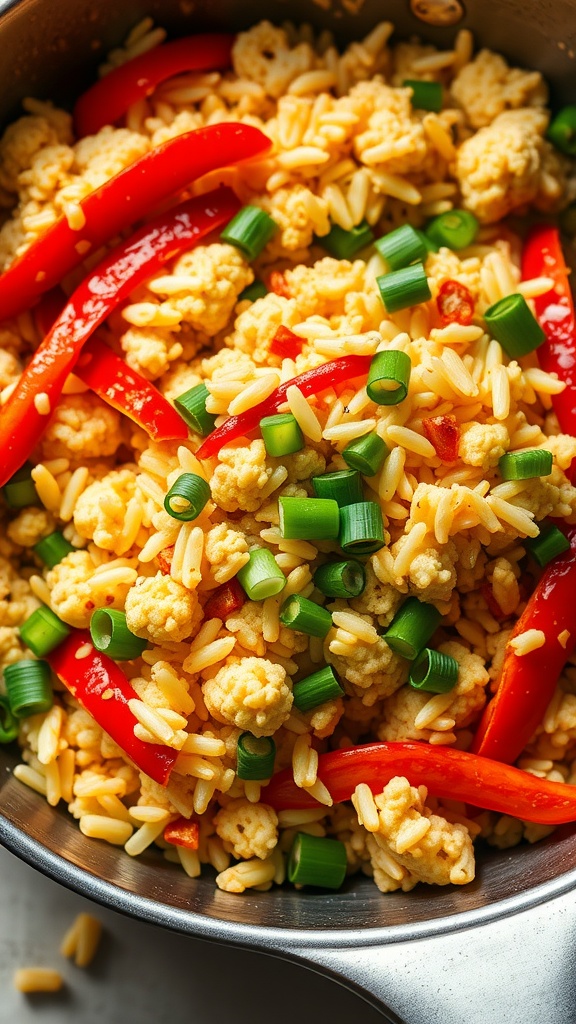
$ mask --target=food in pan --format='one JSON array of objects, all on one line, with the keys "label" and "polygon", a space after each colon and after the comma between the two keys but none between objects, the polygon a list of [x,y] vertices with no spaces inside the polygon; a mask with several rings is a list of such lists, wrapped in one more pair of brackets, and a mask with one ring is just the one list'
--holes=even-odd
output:
[{"label": "food in pan", "polygon": [[512,67],[460,30],[450,51],[395,39],[387,22],[340,53],[329,33],[262,22],[240,35],[203,35],[170,42],[147,21],[137,27],[70,113],[33,98],[0,140],[0,342],[0,483],[3,494],[0,735],[3,742],[19,741],[23,760],[14,775],[75,816],[83,833],[139,856],[153,846],[194,878],[211,865],[219,887],[232,893],[284,883],[338,889],[357,870],[373,876],[381,892],[473,880],[475,841],[505,847],[546,837],[556,824],[576,819],[573,767],[576,736],[576,493],[570,469],[576,454],[576,326],[558,226],[575,196],[576,108],[550,113],[541,74]]}]

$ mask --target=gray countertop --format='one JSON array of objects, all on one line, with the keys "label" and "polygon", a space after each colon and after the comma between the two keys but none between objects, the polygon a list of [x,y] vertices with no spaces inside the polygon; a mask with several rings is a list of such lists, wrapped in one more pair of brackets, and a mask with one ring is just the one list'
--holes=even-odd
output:
[{"label": "gray countertop", "polygon": [[[367,1024],[381,1024],[383,1017],[352,993],[304,968],[260,954],[209,943],[170,933],[102,909],[46,878],[0,848],[0,1024],[137,1024],[220,1024],[226,1020],[244,1024],[317,1024],[327,1019],[332,1024],[350,1024],[351,1019]],[[78,912],[87,911],[102,919],[105,930],[98,955],[89,970],[80,970],[57,951],[64,933]],[[15,968],[34,965],[54,967],[62,971],[67,987],[59,994],[25,996],[13,989],[12,979]]]}]

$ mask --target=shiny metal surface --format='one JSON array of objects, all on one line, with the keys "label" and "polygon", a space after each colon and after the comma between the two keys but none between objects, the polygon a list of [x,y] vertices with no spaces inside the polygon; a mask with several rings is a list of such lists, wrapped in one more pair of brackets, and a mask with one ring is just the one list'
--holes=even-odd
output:
[{"label": "shiny metal surface", "polygon": [[[518,1024],[565,1024],[575,1021],[572,972],[564,951],[576,925],[576,828],[564,828],[540,845],[499,852],[491,851],[480,858],[477,880],[463,890],[425,890],[381,896],[368,879],[352,879],[340,894],[323,895],[286,890],[235,896],[215,890],[211,877],[193,880],[154,855],[131,860],[123,851],[85,838],[64,811],[53,809],[11,777],[15,753],[0,749],[0,841],[20,857],[58,881],[110,907],[179,931],[289,957],[330,975],[365,996],[392,1021],[480,1024],[491,1019]],[[0,116],[5,119],[17,113],[17,101],[27,94],[69,100],[80,83],[90,77],[101,53],[116,43],[139,18],[149,13],[175,33],[220,27],[241,28],[264,14],[281,22],[286,16],[332,28],[344,39],[360,35],[381,18],[392,18],[403,36],[418,33],[437,43],[449,43],[454,31],[425,26],[412,15],[408,0],[367,0],[357,18],[348,14],[337,0],[327,12],[307,0],[267,0],[197,2],[192,5],[183,0],[132,0],[119,6],[110,0],[57,0],[0,0]],[[480,41],[527,65],[541,68],[551,81],[556,98],[573,99],[576,41],[576,0],[497,0],[469,0],[462,25],[472,28]]]}]

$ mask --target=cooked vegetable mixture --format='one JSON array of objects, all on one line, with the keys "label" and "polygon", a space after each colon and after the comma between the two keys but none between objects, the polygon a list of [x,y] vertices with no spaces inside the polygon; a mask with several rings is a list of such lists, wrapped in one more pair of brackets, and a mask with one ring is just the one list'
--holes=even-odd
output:
[{"label": "cooked vegetable mixture", "polygon": [[394,39],[386,21],[339,54],[330,33],[263,22],[236,36],[213,33],[170,42],[146,19],[113,54],[71,114],[34,98],[0,139],[0,485],[2,489],[0,742],[19,741],[23,761],[13,774],[56,806],[63,800],[84,834],[139,855],[152,848],[195,878],[210,865],[219,888],[234,893],[286,884],[339,889],[352,872],[370,874],[381,892],[472,881],[476,840],[502,848],[544,837],[560,822],[576,820],[576,529],[576,325],[557,221],[576,196],[574,106],[550,114],[544,79],[474,45],[467,29],[456,34],[451,51]]}]

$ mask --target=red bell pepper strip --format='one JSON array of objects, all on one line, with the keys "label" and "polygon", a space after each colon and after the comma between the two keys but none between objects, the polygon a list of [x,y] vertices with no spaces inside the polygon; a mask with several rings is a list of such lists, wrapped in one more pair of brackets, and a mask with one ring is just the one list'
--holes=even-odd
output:
[{"label": "red bell pepper strip", "polygon": [[30,307],[41,294],[59,284],[66,274],[81,263],[89,252],[94,252],[130,225],[146,217],[168,197],[176,195],[198,178],[210,172],[262,154],[270,148],[270,140],[258,129],[252,126],[231,122],[210,126],[181,135],[155,148],[79,202],[85,218],[85,226],[78,231],[70,228],[64,216],[50,228],[0,276],[0,322]]},{"label": "red bell pepper strip", "polygon": [[[542,630],[546,638],[545,645],[520,658],[508,644],[497,692],[485,709],[475,736],[472,749],[475,753],[504,762],[511,763],[519,756],[538,726],[554,693],[558,678],[566,662],[576,647],[576,525],[564,528],[571,546],[569,551],[553,559],[545,569],[523,612],[512,631],[511,639],[531,628]],[[565,630],[569,633],[564,647],[558,638]]]},{"label": "red bell pepper strip", "polygon": [[239,415],[229,417],[224,424],[212,432],[196,452],[198,458],[205,459],[216,455],[225,444],[245,435],[256,428],[263,417],[273,414],[285,402],[288,388],[292,385],[297,385],[305,397],[309,397],[335,385],[346,383],[356,377],[367,376],[372,356],[350,355],[333,360],[293,378],[282,384],[266,399],[254,407]]},{"label": "red bell pepper strip", "polygon": [[192,850],[198,850],[199,846],[199,828],[198,823],[194,821],[190,821],[183,817],[180,817],[166,826],[163,833],[163,837],[166,842]]},{"label": "red bell pepper strip", "polygon": [[237,580],[234,578],[217,588],[208,600],[204,608],[204,615],[205,619],[218,618],[224,621],[242,607],[246,600],[246,595]]},{"label": "red bell pepper strip", "polygon": [[208,33],[183,38],[159,46],[152,50],[137,56],[111,71],[80,96],[74,108],[74,126],[78,137],[97,133],[104,125],[115,124],[135,102],[150,95],[160,83],[181,73],[195,71],[205,71],[230,67],[231,49],[235,37],[230,34]]},{"label": "red bell pepper strip", "polygon": [[[152,383],[130,368],[122,358],[111,350],[107,344],[96,335],[87,342],[78,363],[74,367],[75,375],[106,402],[133,420],[155,440],[188,439],[188,427],[174,408]],[[64,294],[60,289],[54,289],[43,296],[34,311],[34,319],[42,335],[48,334],[61,313],[66,301]]]},{"label": "red bell pepper strip", "polygon": [[289,358],[294,359],[301,353],[304,339],[296,334],[287,327],[280,325],[276,331],[270,346],[270,352],[282,358]]},{"label": "red bell pepper strip", "polygon": [[450,463],[457,461],[460,435],[460,429],[456,419],[452,414],[442,416],[423,418],[422,423],[426,436],[433,446],[439,458],[444,462]]},{"label": "red bell pepper strip", "polygon": [[576,436],[576,320],[572,295],[558,229],[552,225],[542,224],[534,227],[527,236],[522,253],[522,275],[525,280],[546,275],[554,281],[551,290],[533,299],[538,320],[546,335],[546,340],[538,349],[538,359],[541,367],[547,372],[556,372],[560,380],[566,382],[566,388],[560,393],[552,396],[552,403],[562,431]]},{"label": "red bell pepper strip", "polygon": [[[395,776],[404,776],[415,786],[425,784],[431,795],[444,799],[459,800],[475,806],[543,824],[559,824],[576,820],[576,787],[540,779],[519,769],[452,748],[408,741],[374,743],[320,754],[317,774],[336,802],[349,800],[358,784],[366,782],[376,794]],[[286,769],[274,776],[266,789],[265,801],[276,810],[318,808],[318,804],[310,794],[295,785],[292,770]]]},{"label": "red bell pepper strip", "polygon": [[240,204],[230,189],[222,188],[188,201],[159,216],[107,255],[73,293],[58,320],[35,352],[8,401],[0,413],[0,478],[2,486],[29,456],[39,440],[48,421],[47,415],[38,412],[34,399],[40,392],[48,396],[50,407],[54,409],[67,376],[72,371],[87,340],[110,313],[137,285],[152,275],[167,261],[192,246],[215,228],[227,222],[239,209]]},{"label": "red bell pepper strip", "polygon": [[436,302],[442,325],[446,326],[452,323],[458,323],[462,325],[471,325],[473,317],[475,306],[473,297],[467,287],[455,280],[450,279],[443,282],[440,287]]},{"label": "red bell pepper strip", "polygon": [[[141,771],[161,785],[166,785],[177,758],[178,751],[168,746],[146,743],[133,735],[137,720],[128,706],[130,700],[139,697],[118,665],[106,655],[97,651],[92,645],[89,632],[85,630],[75,630],[62,643],[45,656],[54,672],[72,695],[97,723],[118,745]],[[84,647],[91,649],[84,655]]]}]

